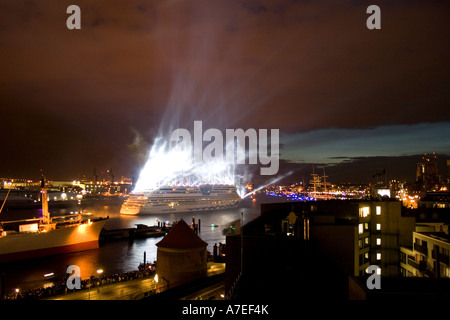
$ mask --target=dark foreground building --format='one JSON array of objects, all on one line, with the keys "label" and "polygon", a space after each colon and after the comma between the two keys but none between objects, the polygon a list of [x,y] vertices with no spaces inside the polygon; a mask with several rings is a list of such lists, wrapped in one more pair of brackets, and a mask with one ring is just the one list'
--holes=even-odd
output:
[{"label": "dark foreground building", "polygon": [[207,253],[206,251],[207,243],[200,239],[182,218],[158,244],[157,242],[157,276],[162,280],[160,285],[168,288],[173,287],[199,279],[207,277]]},{"label": "dark foreground building", "polygon": [[[400,247],[411,245],[415,228],[415,217],[402,215],[401,202],[385,199],[381,201],[349,200],[334,200],[310,202],[293,202],[261,205],[261,216],[242,227],[243,236],[240,232],[227,236],[226,274],[225,285],[228,299],[266,299],[338,301],[353,299],[368,299],[376,295],[377,299],[394,294],[401,296],[404,291],[400,282]],[[366,285],[366,279],[373,274],[368,270],[371,265],[376,267],[376,274],[386,281],[385,288],[369,290]],[[423,284],[424,291],[428,296],[433,288]],[[445,296],[445,290],[438,295],[439,298]],[[415,290],[416,296],[420,294],[421,290]]]}]

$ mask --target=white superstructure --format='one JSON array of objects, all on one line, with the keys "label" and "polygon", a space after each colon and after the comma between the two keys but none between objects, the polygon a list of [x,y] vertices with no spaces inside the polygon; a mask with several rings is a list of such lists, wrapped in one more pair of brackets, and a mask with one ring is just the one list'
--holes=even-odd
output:
[{"label": "white superstructure", "polygon": [[236,188],[231,185],[202,185],[198,186],[167,186],[156,189],[149,192],[139,193],[132,193],[124,202],[119,213],[129,215],[135,215],[140,213],[147,214],[162,214],[178,212],[188,212],[216,210],[236,207],[241,199],[236,192]]}]

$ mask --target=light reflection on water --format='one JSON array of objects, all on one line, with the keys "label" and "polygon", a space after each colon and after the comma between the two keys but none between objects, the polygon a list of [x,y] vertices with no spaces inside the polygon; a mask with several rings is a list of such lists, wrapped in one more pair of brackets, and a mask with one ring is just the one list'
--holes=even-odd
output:
[{"label": "light reflection on water", "polygon": [[[163,237],[142,239],[109,241],[100,243],[99,249],[17,262],[0,265],[0,272],[5,273],[6,278],[5,285],[6,293],[10,292],[17,288],[22,290],[35,288],[49,285],[53,281],[58,284],[64,279],[66,271],[68,265],[76,265],[80,267],[82,280],[88,278],[99,269],[103,269],[106,275],[136,270],[139,264],[143,262],[144,250],[146,254],[146,261],[153,262],[156,258],[157,248],[155,244],[160,241]],[[119,215],[120,205],[98,203],[85,209],[99,217],[110,216],[105,225],[105,229],[114,229],[134,227],[138,224],[155,225],[159,221],[166,221],[170,223],[184,219],[187,224],[191,224],[194,217],[196,223],[201,219],[201,228],[199,235],[208,245],[207,250],[212,253],[214,244],[225,243],[225,237],[221,231],[232,222],[240,218],[243,211],[244,224],[260,215],[260,204],[249,200],[242,202],[239,208],[208,212],[186,213],[163,215],[147,215],[129,216]],[[16,212],[12,211],[6,213],[7,218],[11,219],[14,215],[16,219],[38,216],[38,210]],[[61,209],[51,213],[55,215],[68,214],[71,209]],[[44,279],[44,274],[55,273],[55,278],[51,280]],[[218,225],[212,228],[211,225]]]}]

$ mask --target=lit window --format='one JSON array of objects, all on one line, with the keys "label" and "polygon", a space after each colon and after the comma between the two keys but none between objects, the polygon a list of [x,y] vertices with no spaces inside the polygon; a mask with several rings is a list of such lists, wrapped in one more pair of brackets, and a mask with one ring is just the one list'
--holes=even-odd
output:
[{"label": "lit window", "polygon": [[377,272],[376,270],[377,274],[377,275],[381,275],[381,268],[377,268]]},{"label": "lit window", "polygon": [[359,234],[362,234],[363,232],[363,224],[359,224]]},{"label": "lit window", "polygon": [[377,253],[377,260],[381,260],[381,253]]},{"label": "lit window", "polygon": [[381,215],[381,206],[377,206],[376,209],[376,215]]},{"label": "lit window", "polygon": [[376,243],[377,245],[381,245],[381,238],[377,238]]},{"label": "lit window", "polygon": [[377,223],[379,224],[376,224],[376,230],[381,230],[381,224]]},{"label": "lit window", "polygon": [[359,208],[359,216],[362,217],[366,217],[368,216],[370,212],[370,208],[368,207],[361,207],[363,208]]}]

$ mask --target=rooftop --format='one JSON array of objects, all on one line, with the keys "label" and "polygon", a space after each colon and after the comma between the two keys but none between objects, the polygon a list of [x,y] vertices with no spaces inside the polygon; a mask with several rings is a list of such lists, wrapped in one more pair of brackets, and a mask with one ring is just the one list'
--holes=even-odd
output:
[{"label": "rooftop", "polygon": [[444,232],[416,232],[416,233],[427,236],[431,238],[445,242],[450,243],[450,240],[448,235]]},{"label": "rooftop", "polygon": [[202,240],[186,223],[182,218],[181,220],[176,223],[165,237],[155,245],[158,247],[176,249],[189,249],[206,247],[207,243]]}]

